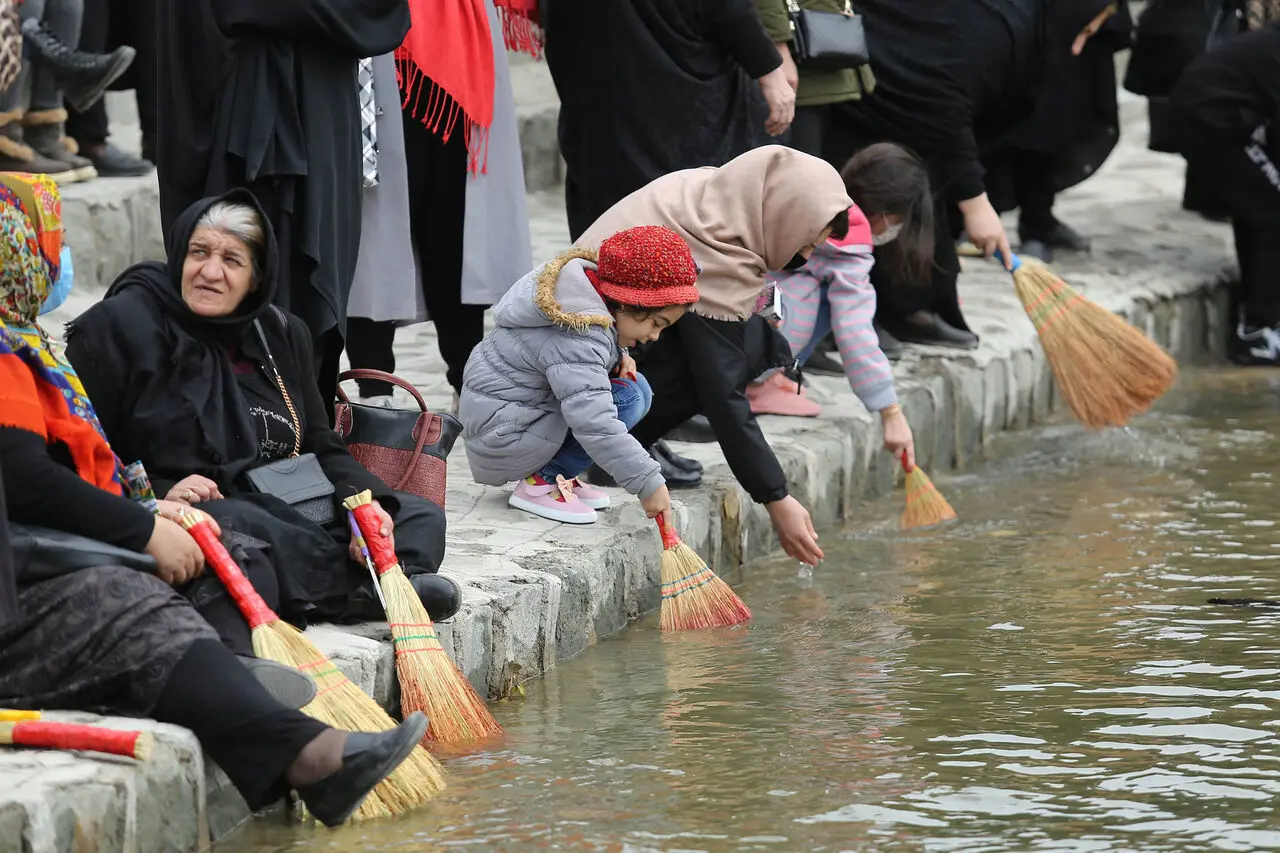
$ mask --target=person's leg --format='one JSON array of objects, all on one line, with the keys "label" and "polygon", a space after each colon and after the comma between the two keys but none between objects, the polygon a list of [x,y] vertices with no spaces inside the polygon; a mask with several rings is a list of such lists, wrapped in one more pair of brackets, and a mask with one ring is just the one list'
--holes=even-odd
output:
[{"label": "person's leg", "polygon": [[[646,378],[638,373],[636,379],[618,378],[611,380],[611,390],[619,419],[630,430],[637,425],[650,410],[653,400],[653,392]],[[588,470],[593,460],[571,431],[561,448],[549,463],[536,473],[545,483],[554,483],[559,476],[571,481]]]},{"label": "person's leg", "polygon": [[[91,161],[75,153],[65,137],[64,131],[67,114],[63,104],[63,87],[57,71],[50,61],[43,59],[33,61],[30,106],[23,118],[25,142],[35,151],[44,157],[65,163],[72,171],[75,180],[86,180],[96,177],[97,173]],[[79,41],[82,17],[84,9],[83,0],[46,0],[43,21],[47,30],[65,45],[76,45]]]},{"label": "person's leg", "polygon": [[290,788],[296,789],[310,811],[328,827],[343,823],[376,785],[406,758],[426,732],[427,720],[418,712],[393,730],[371,734],[342,732],[276,702],[226,648],[216,641],[202,640],[192,643],[171,670],[151,713],[156,720],[189,728],[215,763],[226,773],[252,810],[259,810],[281,799]]},{"label": "person's leg", "polygon": [[797,106],[789,133],[788,146],[816,157],[822,157],[828,128],[830,125],[831,105],[818,105],[816,106]]},{"label": "person's leg", "polygon": [[138,114],[142,135],[142,159],[155,164],[155,149],[158,103],[158,76],[159,0],[114,0],[116,8],[115,20],[128,20],[130,39],[127,43],[136,49],[137,55],[133,65],[133,78]]},{"label": "person's leg", "polygon": [[427,311],[435,329],[440,353],[446,364],[448,381],[457,393],[461,388],[463,371],[471,352],[484,336],[484,306],[463,305],[461,287],[468,154],[463,133],[458,129],[446,142],[406,111],[404,115],[406,154],[411,210],[411,229],[421,266],[422,287]]},{"label": "person's leg", "polygon": [[[394,349],[396,326],[392,321],[377,321],[361,317],[348,317],[346,349],[352,369],[370,369],[393,373],[396,365]],[[377,380],[357,380],[360,394],[363,398],[391,397],[395,388],[390,383]]]},{"label": "person's leg", "polygon": [[[78,111],[68,105],[68,115],[66,130],[68,137],[74,139],[82,151],[87,151],[95,146],[105,145],[109,134],[107,113],[104,100],[100,100],[86,111]],[[85,0],[83,17],[78,45],[80,51],[90,54],[100,54],[106,51],[110,26],[110,0]]]}]

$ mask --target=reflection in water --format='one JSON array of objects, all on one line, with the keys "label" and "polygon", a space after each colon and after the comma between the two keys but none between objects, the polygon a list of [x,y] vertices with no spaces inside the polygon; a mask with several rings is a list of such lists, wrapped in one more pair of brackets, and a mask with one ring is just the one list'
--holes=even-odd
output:
[{"label": "reflection in water", "polygon": [[1130,430],[1091,435],[1063,425],[1004,438],[990,464],[942,480],[960,523],[904,536],[895,529],[900,495],[869,507],[845,537],[825,536],[829,560],[806,578],[786,559],[749,566],[740,590],[758,616],[748,628],[663,636],[654,615],[528,686],[527,701],[495,707],[508,736],[499,751],[448,759],[453,784],[440,801],[418,815],[329,833],[258,820],[219,851],[529,850],[604,851],[1117,851],[1280,850],[1280,818],[1273,803],[1280,792],[1280,609],[1211,607],[1209,597],[1280,597],[1280,542],[1273,474],[1280,459],[1280,439],[1272,435],[1280,400],[1266,373],[1219,372],[1184,377],[1184,390]]}]

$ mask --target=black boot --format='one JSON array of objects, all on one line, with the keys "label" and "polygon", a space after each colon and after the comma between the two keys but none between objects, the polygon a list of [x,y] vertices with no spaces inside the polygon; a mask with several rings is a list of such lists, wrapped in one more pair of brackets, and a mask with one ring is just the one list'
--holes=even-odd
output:
[{"label": "black boot", "polygon": [[29,18],[22,23],[23,44],[29,45],[53,70],[56,78],[63,88],[66,100],[78,112],[85,112],[102,97],[108,87],[128,69],[136,54],[135,48],[123,46],[108,54],[91,54],[74,49],[66,44],[39,19]]},{"label": "black boot", "polygon": [[663,458],[674,468],[685,473],[701,475],[703,471],[703,465],[696,460],[679,454],[672,450],[665,440],[658,440],[652,447],[653,456]]},{"label": "black boot", "polygon": [[342,766],[340,770],[312,784],[298,787],[297,793],[313,816],[330,828],[343,824],[361,804],[370,791],[402,763],[426,734],[429,721],[421,712],[415,712],[395,729],[376,733],[350,732],[342,753]]},{"label": "black boot", "polygon": [[449,577],[434,573],[417,573],[409,575],[409,579],[433,622],[438,623],[453,617],[462,607],[462,588]]}]

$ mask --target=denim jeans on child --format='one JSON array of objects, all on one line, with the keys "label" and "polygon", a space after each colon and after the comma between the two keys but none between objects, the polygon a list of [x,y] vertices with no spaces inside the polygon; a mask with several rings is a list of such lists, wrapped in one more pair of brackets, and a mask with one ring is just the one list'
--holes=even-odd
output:
[{"label": "denim jeans on child", "polygon": [[[653,393],[646,379],[638,373],[635,380],[627,378],[616,378],[611,381],[613,399],[618,413],[618,418],[629,430],[638,424],[649,411],[653,398]],[[571,432],[553,459],[537,474],[548,482],[555,482],[557,475],[572,479],[584,473],[591,465],[593,460]]]}]

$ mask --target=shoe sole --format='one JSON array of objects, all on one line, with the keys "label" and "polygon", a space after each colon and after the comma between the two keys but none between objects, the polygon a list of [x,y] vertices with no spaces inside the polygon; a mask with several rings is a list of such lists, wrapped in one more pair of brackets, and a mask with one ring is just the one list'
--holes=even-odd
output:
[{"label": "shoe sole", "polygon": [[246,666],[254,677],[272,697],[281,704],[293,710],[300,710],[313,701],[317,693],[316,683],[306,674],[283,665],[258,659],[244,659]]},{"label": "shoe sole", "polygon": [[87,181],[95,179],[99,177],[99,173],[94,166],[90,165],[73,170],[72,174],[74,175],[76,181]]},{"label": "shoe sole", "polygon": [[586,498],[577,496],[582,503],[594,510],[603,510],[611,508],[611,499],[608,495],[598,498]]},{"label": "shoe sole", "polygon": [[561,511],[531,501],[513,494],[508,501],[508,505],[514,508],[522,510],[546,519],[563,523],[581,525],[594,523],[598,518],[593,508],[590,514]]},{"label": "shoe sole", "polygon": [[65,172],[55,173],[45,173],[47,177],[54,181],[55,184],[59,186],[80,182],[80,179],[75,171],[69,170]]},{"label": "shoe sole", "polygon": [[817,418],[822,412],[805,413],[785,412],[779,411],[759,410],[752,408],[752,414],[759,416],[764,415],[786,417],[809,418]]}]

